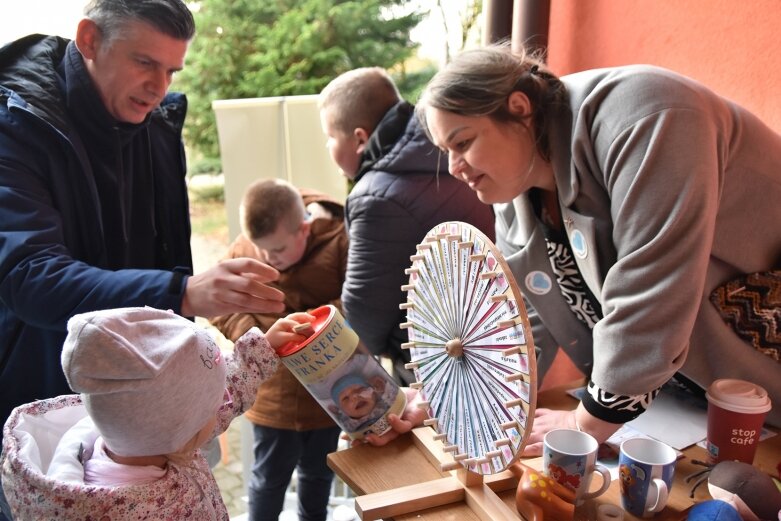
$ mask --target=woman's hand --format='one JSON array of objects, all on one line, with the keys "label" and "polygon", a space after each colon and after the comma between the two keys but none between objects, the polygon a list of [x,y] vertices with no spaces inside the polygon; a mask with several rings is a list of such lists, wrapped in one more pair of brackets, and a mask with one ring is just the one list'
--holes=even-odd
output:
[{"label": "woman's hand", "polygon": [[551,430],[559,428],[566,428],[580,430],[592,435],[601,445],[622,425],[607,422],[599,419],[590,414],[581,403],[575,410],[568,411],[554,410],[542,408],[536,409],[531,433],[521,456],[542,456],[543,440],[545,434]]},{"label": "woman's hand", "polygon": [[362,440],[353,440],[352,445],[364,442],[376,446],[382,446],[397,438],[400,435],[408,432],[413,428],[422,425],[424,420],[428,417],[428,413],[417,405],[422,401],[418,391],[410,388],[400,388],[405,393],[407,400],[407,404],[401,416],[390,414],[388,420],[392,429],[380,436],[373,434],[369,434]]},{"label": "woman's hand", "polygon": [[540,408],[535,410],[534,419],[532,425],[532,430],[521,456],[538,456],[542,455],[543,445],[543,439],[546,433],[553,429],[562,428],[577,429],[574,410],[569,411],[555,410]]}]

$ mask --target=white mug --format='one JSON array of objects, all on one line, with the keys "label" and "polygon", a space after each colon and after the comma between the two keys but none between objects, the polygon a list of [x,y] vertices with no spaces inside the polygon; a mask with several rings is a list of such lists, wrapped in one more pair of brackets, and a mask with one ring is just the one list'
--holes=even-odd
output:
[{"label": "white mug", "polygon": [[[607,468],[600,464],[596,464],[598,445],[597,440],[587,433],[571,429],[555,429],[548,432],[544,437],[543,444],[543,473],[575,492],[576,505],[582,504],[586,500],[600,495],[607,490],[611,482],[610,474]],[[589,492],[590,483],[594,473],[599,473],[602,477],[602,485],[598,491]]]}]

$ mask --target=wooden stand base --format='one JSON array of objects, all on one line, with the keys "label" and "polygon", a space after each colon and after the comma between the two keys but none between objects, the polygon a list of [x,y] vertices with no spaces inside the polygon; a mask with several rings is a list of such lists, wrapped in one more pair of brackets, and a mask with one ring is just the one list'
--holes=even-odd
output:
[{"label": "wooden stand base", "polygon": [[[517,521],[523,519],[516,511],[496,494],[516,488],[517,481],[510,471],[504,471],[498,474],[486,476],[467,471],[464,467],[450,471],[440,471],[442,477],[421,483],[394,488],[388,490],[362,495],[356,498],[356,510],[363,521],[367,521],[385,518],[394,518],[423,510],[459,503],[464,503],[480,521]],[[421,427],[413,430],[411,438],[417,448],[435,468],[447,467],[454,461],[451,455],[442,451],[442,444],[434,439],[435,431],[428,427]],[[422,469],[408,468],[406,472],[415,473]],[[334,463],[329,456],[329,462],[333,468]],[[366,465],[373,465],[368,460]]]}]

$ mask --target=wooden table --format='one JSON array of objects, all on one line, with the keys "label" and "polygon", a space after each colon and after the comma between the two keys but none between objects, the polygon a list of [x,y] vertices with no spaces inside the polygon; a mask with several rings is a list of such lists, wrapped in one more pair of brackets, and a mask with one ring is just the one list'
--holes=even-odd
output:
[{"label": "wooden table", "polygon": [[[358,446],[328,455],[328,464],[350,487],[356,494],[356,508],[365,521],[369,519],[392,518],[397,520],[436,521],[451,521],[491,519],[522,520],[515,507],[515,479],[509,471],[478,479],[463,470],[447,472],[440,471],[440,462],[449,456],[441,451],[441,443],[433,440],[434,431],[428,427],[421,427],[383,447]],[[711,498],[705,484],[699,486],[693,499],[689,497],[691,483],[684,483],[685,477],[703,468],[691,462],[706,459],[706,451],[695,445],[683,451],[685,456],[677,462],[673,486],[666,508],[652,519],[661,521],[685,519],[687,510],[696,503]],[[776,467],[781,461],[781,436],[775,436],[760,443],[753,464],[769,474],[776,474]],[[605,503],[620,505],[620,483],[615,479],[607,492],[598,498],[587,501],[575,510],[575,520],[595,520],[598,505]],[[575,409],[577,401],[565,393],[570,385],[539,393],[537,406],[555,409]],[[541,468],[541,458],[529,458],[521,461],[533,468]],[[625,512],[624,520],[633,520],[637,518]],[[433,495],[440,506],[430,507]],[[598,476],[593,484],[598,487]],[[399,510],[409,512],[398,515]]]}]

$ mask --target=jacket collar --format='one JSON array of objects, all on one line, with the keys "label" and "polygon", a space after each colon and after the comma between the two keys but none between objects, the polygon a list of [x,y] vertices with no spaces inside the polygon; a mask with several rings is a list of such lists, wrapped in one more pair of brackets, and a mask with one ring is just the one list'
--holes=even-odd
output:
[{"label": "jacket collar", "polygon": [[362,156],[359,171],[356,177],[356,180],[366,172],[373,169],[374,165],[382,158],[390,152],[405,131],[408,123],[414,112],[414,106],[405,101],[401,101],[387,111],[371,135],[368,142],[367,147]]},{"label": "jacket collar", "polygon": [[151,115],[147,115],[144,121],[138,124],[120,123],[107,110],[88,72],[83,59],[74,42],[70,42],[67,48],[62,67],[65,79],[65,100],[68,112],[82,133],[94,141],[101,147],[108,149],[117,137],[122,144],[129,142],[137,132],[148,125]]},{"label": "jacket collar", "polygon": [[0,49],[0,85],[13,92],[24,101],[23,105],[26,109],[42,118],[59,129],[65,128],[67,119],[64,111],[63,96],[60,88],[61,80],[58,69],[69,41],[59,37],[33,34],[10,43]]},{"label": "jacket collar", "polygon": [[550,135],[551,150],[553,150],[552,164],[559,200],[563,208],[570,208],[574,203],[580,190],[580,184],[577,176],[572,174],[571,170],[572,156],[571,148],[572,132],[572,113],[569,107],[561,107],[552,118],[548,118],[551,122]]}]

